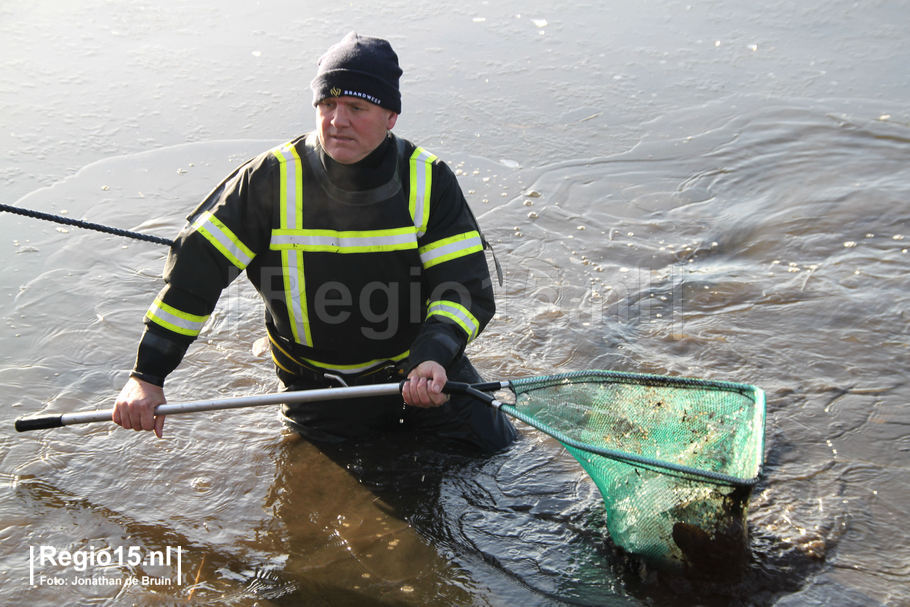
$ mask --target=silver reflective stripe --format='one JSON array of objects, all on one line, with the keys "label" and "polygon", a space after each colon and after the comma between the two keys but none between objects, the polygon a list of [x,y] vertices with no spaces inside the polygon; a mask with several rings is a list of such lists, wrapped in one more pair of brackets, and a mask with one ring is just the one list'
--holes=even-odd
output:
[{"label": "silver reflective stripe", "polygon": [[[295,342],[312,347],[312,342],[306,310],[306,287],[304,279],[302,251],[282,250],[285,298],[290,323]],[[291,141],[274,150],[273,154],[279,159],[281,171],[281,229],[300,229],[302,225],[302,172],[301,161]],[[273,229],[272,240],[274,241],[275,233]]]},{"label": "silver reflective stripe", "polygon": [[286,298],[290,319],[295,339],[299,343],[308,346],[312,346],[312,341],[306,319],[302,253],[294,250],[286,250],[282,252]]},{"label": "silver reflective stripe", "polygon": [[426,232],[428,222],[430,193],[432,185],[432,162],[436,160],[436,156],[417,146],[410,159],[410,193],[409,208],[413,222],[418,231],[418,237],[422,237]]},{"label": "silver reflective stripe", "polygon": [[245,269],[253,259],[254,253],[240,241],[228,227],[215,217],[212,213],[207,211],[200,216],[193,224],[193,228],[200,233],[234,265],[240,269]]},{"label": "silver reflective stripe", "polygon": [[431,303],[428,309],[428,317],[434,315],[439,315],[448,318],[456,323],[464,330],[467,335],[469,342],[475,338],[479,331],[479,323],[475,317],[463,306],[455,302],[447,301],[437,301]]},{"label": "silver reflective stripe", "polygon": [[462,235],[458,235],[421,248],[420,256],[423,267],[428,268],[440,263],[461,257],[474,252],[482,251],[482,241],[478,232],[474,231]]},{"label": "silver reflective stripe", "polygon": [[379,230],[371,232],[344,232],[320,230],[287,231],[275,231],[271,240],[271,247],[276,248],[293,248],[307,250],[338,252],[357,252],[391,250],[398,250],[404,248],[416,248],[416,237],[413,229],[409,227],[401,230]]},{"label": "silver reflective stripe", "polygon": [[302,228],[302,204],[298,197],[302,194],[301,190],[298,186],[300,166],[300,160],[292,144],[288,143],[279,150],[281,154],[279,158],[283,160],[283,165],[285,176],[284,182],[285,194],[283,201],[284,212],[282,228]]},{"label": "silver reflective stripe", "polygon": [[147,312],[147,316],[150,320],[163,327],[178,334],[194,337],[200,333],[209,315],[204,316],[187,313],[162,302],[160,299],[155,299]]}]

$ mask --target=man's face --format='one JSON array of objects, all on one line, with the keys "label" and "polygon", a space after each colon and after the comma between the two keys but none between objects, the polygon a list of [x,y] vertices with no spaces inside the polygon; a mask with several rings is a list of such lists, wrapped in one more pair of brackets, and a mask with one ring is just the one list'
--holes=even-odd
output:
[{"label": "man's face", "polygon": [[343,164],[351,164],[363,159],[381,144],[387,133],[395,124],[398,114],[362,99],[355,97],[344,96],[326,98],[317,104],[318,135],[325,151],[336,161]]}]

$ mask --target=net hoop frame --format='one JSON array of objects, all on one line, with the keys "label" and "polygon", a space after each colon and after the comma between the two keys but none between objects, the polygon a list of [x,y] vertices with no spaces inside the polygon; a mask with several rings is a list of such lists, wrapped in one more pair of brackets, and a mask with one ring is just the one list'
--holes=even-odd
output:
[{"label": "net hoop frame", "polygon": [[587,370],[529,377],[510,380],[507,386],[516,394],[551,387],[559,383],[577,383],[580,378],[595,381],[666,387],[706,389],[735,392],[752,399],[754,403],[752,423],[759,440],[757,451],[759,458],[755,475],[747,478],[675,463],[614,449],[594,445],[576,440],[553,428],[546,426],[509,404],[501,403],[500,407],[509,414],[529,425],[548,434],[561,443],[582,451],[626,463],[717,484],[738,487],[753,487],[761,477],[763,464],[766,406],[765,392],[756,386],[743,383],[685,377],[662,376],[654,374],[601,370]]}]

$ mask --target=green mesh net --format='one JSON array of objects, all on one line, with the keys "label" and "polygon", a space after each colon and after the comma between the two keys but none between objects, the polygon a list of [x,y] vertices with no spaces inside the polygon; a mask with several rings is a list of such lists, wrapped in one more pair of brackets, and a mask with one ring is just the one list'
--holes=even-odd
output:
[{"label": "green mesh net", "polygon": [[765,406],[763,392],[754,386],[725,382],[601,371],[587,371],[514,380],[509,384],[517,396],[514,405],[502,404],[504,411],[559,439],[593,479],[605,501],[608,531],[614,543],[626,551],[660,563],[699,565],[741,558],[748,549],[746,506],[753,485],[757,482],[763,458]]}]

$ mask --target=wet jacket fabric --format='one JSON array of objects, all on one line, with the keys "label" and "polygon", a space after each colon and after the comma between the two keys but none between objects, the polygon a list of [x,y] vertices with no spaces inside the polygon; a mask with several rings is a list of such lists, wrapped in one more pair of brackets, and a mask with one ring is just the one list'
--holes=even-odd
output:
[{"label": "wet jacket fabric", "polygon": [[179,363],[187,347],[200,334],[223,289],[244,271],[265,302],[265,322],[278,372],[285,384],[293,383],[303,370],[355,376],[392,362],[406,369],[428,359],[449,367],[492,318],[495,308],[490,278],[479,230],[450,168],[429,152],[391,134],[373,153],[353,166],[337,164],[326,155],[312,132],[266,152],[238,168],[214,190],[192,214],[168,256],[164,274],[165,284],[148,311],[133,374],[158,386]]}]

